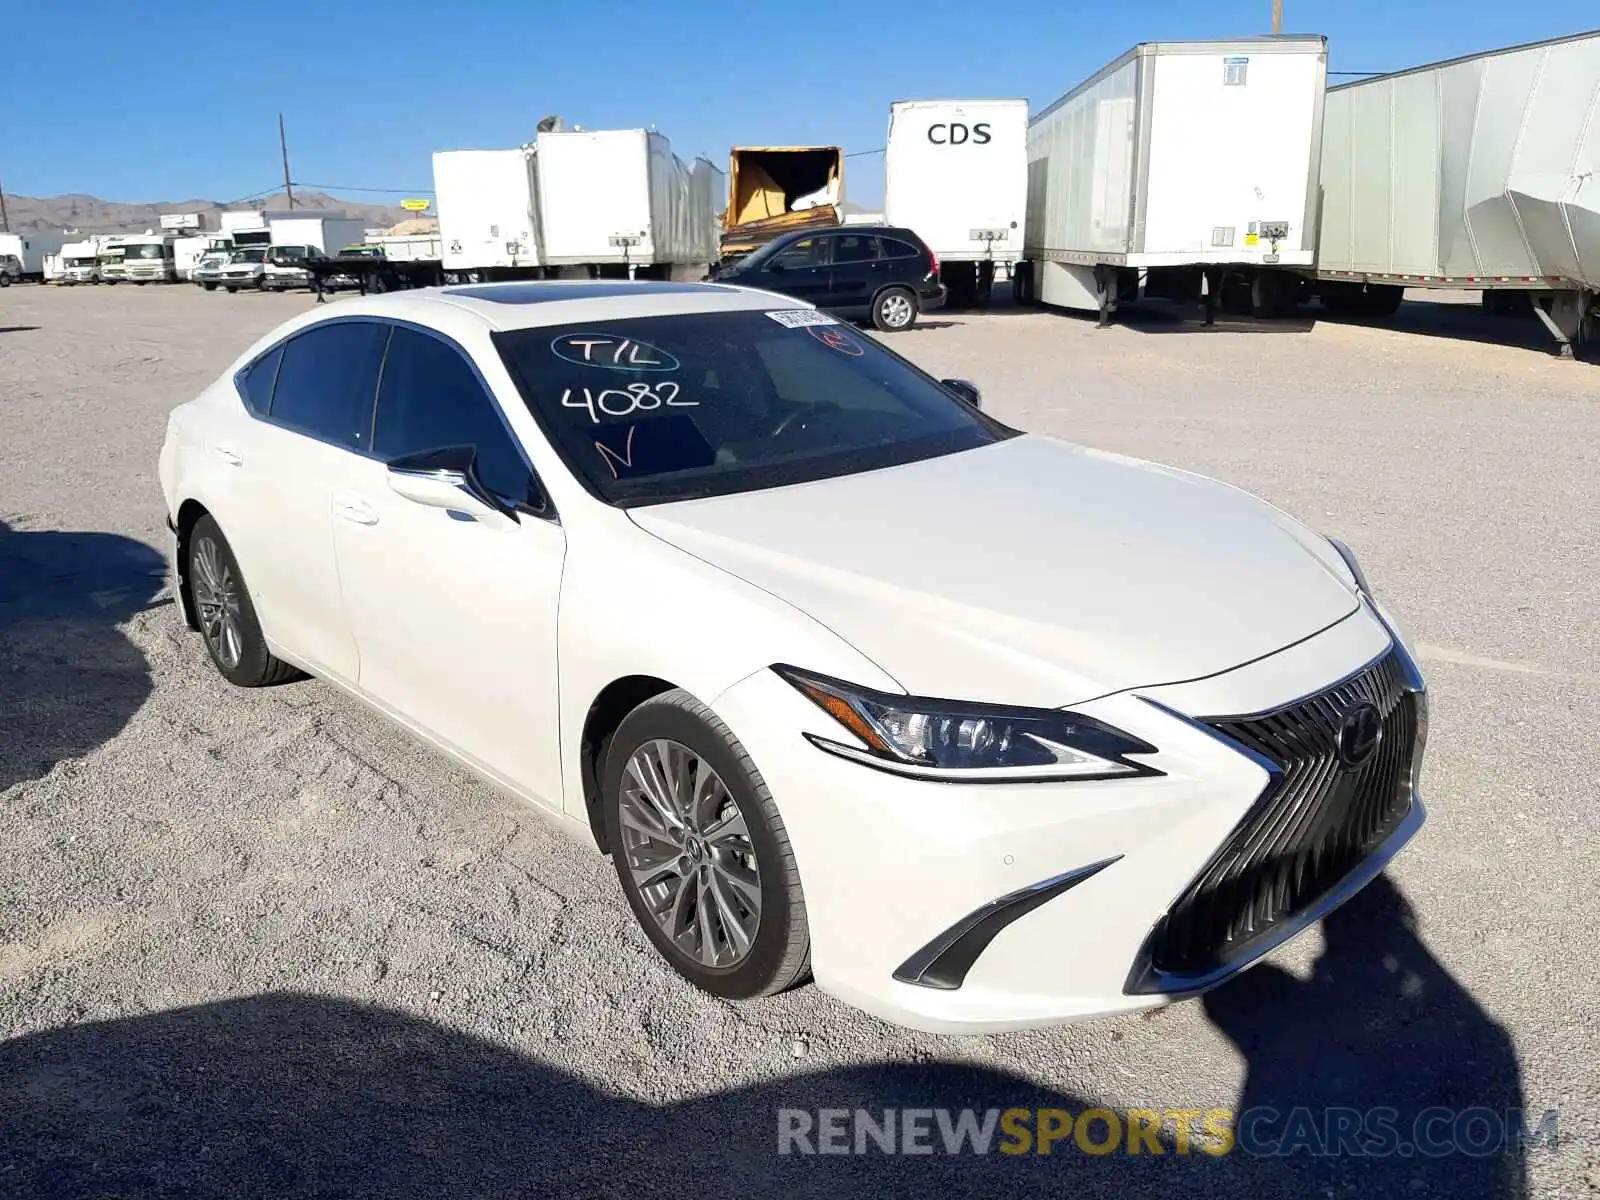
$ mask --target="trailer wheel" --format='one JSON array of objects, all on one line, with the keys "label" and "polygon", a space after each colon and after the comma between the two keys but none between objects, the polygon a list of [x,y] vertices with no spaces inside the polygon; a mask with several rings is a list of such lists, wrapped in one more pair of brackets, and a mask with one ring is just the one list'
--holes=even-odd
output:
[{"label": "trailer wheel", "polygon": [[899,287],[886,288],[875,298],[872,308],[872,322],[877,329],[889,332],[898,332],[910,329],[917,319],[918,309],[915,295],[907,289]]}]

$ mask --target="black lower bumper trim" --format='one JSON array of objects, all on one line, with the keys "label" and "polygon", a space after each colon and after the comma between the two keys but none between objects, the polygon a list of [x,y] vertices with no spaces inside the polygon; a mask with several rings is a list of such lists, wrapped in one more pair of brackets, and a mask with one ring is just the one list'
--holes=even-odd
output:
[{"label": "black lower bumper trim", "polygon": [[1096,874],[1122,857],[1117,855],[1046,880],[1002,897],[969,914],[951,926],[911,956],[893,972],[893,978],[900,982],[944,990],[955,990],[961,987],[969,970],[989,944],[1006,926]]}]

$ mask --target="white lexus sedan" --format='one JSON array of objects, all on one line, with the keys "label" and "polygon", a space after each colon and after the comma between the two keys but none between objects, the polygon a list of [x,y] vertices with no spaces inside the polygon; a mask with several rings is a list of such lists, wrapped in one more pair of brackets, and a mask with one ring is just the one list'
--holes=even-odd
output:
[{"label": "white lexus sedan", "polygon": [[637,922],[672,968],[701,989],[733,1000],[774,992],[806,978],[856,1006],[915,1028],[961,1032],[1009,1030],[1152,1005],[1213,987],[1343,902],[1378,872],[1424,821],[1415,786],[1428,722],[1424,686],[1412,657],[1348,551],[1244,492],[1199,476],[1012,430],[983,413],[972,384],[932,378],[865,335],[798,301],[729,285],[595,282],[458,286],[352,300],[293,319],[249,349],[216,383],[172,413],[160,464],[183,612],[227,681],[253,687],[310,673],[352,694],[608,853]]}]

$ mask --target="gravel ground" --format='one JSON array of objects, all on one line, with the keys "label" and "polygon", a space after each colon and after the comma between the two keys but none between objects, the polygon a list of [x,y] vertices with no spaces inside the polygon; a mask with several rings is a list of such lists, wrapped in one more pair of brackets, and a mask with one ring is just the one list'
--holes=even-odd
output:
[{"label": "gravel ground", "polygon": [[[1533,325],[1488,321],[1462,301],[1406,305],[1400,332],[1326,323],[1202,330],[1152,315],[1113,330],[1047,313],[940,314],[892,343],[935,372],[979,381],[991,411],[1020,427],[1197,469],[1242,485],[1349,542],[1418,645],[1434,691],[1425,830],[1385,877],[1327,923],[1204,1001],[1052,1031],[962,1040],[899,1031],[808,988],[736,1008],[694,992],[665,968],[633,925],[608,864],[331,689],[314,682],[247,693],[224,685],[165,593],[156,459],[168,409],[198,391],[250,340],[311,302],[308,296],[210,295],[187,288],[21,289],[0,295],[0,1038],[0,1197],[534,1196],[1016,1194],[1138,1195],[1187,1188],[1220,1195],[1576,1196],[1600,1192],[1596,926],[1600,926],[1600,845],[1592,824],[1600,757],[1592,715],[1600,701],[1600,372],[1546,356]],[[1424,1106],[1560,1109],[1561,1145],[1520,1156],[1252,1157],[1169,1153],[1090,1156],[1063,1142],[1052,1156],[778,1157],[777,1109],[1086,1106],[1391,1106],[1406,1124]]]}]

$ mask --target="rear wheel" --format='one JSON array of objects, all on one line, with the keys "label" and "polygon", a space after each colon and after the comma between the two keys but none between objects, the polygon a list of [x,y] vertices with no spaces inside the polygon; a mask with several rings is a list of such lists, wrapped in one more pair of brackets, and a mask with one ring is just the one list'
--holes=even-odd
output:
[{"label": "rear wheel", "polygon": [[892,332],[904,331],[912,327],[917,319],[918,309],[915,295],[907,289],[895,287],[887,289],[878,295],[872,306],[872,318],[874,326],[880,330]]},{"label": "rear wheel", "polygon": [[198,520],[188,538],[187,581],[201,632],[213,662],[224,678],[238,686],[251,687],[280,683],[299,676],[297,669],[271,655],[262,633],[251,598],[234,553],[209,513]]},{"label": "rear wheel", "polygon": [[645,702],[626,717],[611,740],[603,775],[604,819],[615,868],[628,903],[649,940],[677,972],[699,988],[728,1000],[778,993],[796,983],[809,969],[809,934],[799,876],[784,825],[766,785],[740,743],[717,716],[687,692],[675,689]]}]

